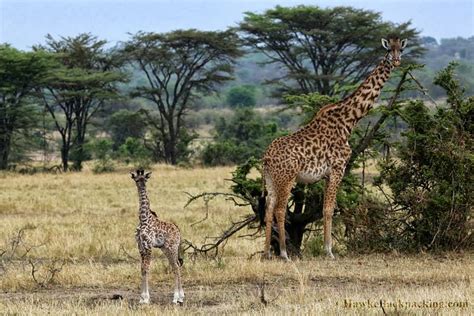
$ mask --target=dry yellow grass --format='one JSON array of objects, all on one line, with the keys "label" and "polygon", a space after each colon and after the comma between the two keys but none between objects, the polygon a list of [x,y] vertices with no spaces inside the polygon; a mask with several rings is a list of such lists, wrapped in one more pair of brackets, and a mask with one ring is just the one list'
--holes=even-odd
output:
[{"label": "dry yellow grass", "polygon": [[[263,242],[261,237],[254,240],[234,238],[229,241],[219,259],[195,258],[186,257],[183,272],[186,300],[185,306],[171,306],[172,276],[160,253],[156,250],[151,282],[151,306],[138,305],[140,273],[134,234],[137,219],[137,190],[126,169],[109,174],[97,175],[88,172],[52,175],[44,174],[30,176],[7,173],[0,174],[0,254],[5,251],[0,260],[0,313],[15,314],[108,314],[237,314],[377,314],[398,312],[412,314],[468,314],[472,312],[473,287],[470,278],[474,273],[473,254],[436,256],[421,254],[417,256],[382,255],[339,257],[334,262],[323,258],[307,258],[287,264],[279,261],[262,262],[256,257],[248,259],[249,255],[261,249]],[[201,245],[206,236],[217,236],[232,220],[236,220],[249,211],[235,207],[230,203],[218,198],[209,204],[209,220],[193,226],[189,225],[204,217],[205,210],[203,202],[197,202],[183,209],[188,197],[183,192],[195,194],[204,191],[228,191],[231,168],[209,168],[181,169],[157,164],[148,185],[149,195],[152,207],[162,219],[173,221],[179,225],[185,238]],[[65,258],[65,264],[51,282],[42,287],[37,283],[48,280],[48,267],[54,263],[59,266]],[[21,242],[13,254],[11,250],[11,242],[22,227],[27,227]],[[32,278],[30,262],[39,270],[36,274],[37,282]],[[122,300],[112,300],[113,295],[122,295]],[[399,307],[388,306],[392,303]]]}]

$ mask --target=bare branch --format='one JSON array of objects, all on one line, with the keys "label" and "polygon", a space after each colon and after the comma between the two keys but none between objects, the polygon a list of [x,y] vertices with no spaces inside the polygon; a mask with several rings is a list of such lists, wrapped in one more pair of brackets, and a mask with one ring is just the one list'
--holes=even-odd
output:
[{"label": "bare branch", "polygon": [[126,251],[123,245],[124,244],[122,244],[119,249],[120,250],[124,253],[126,257],[127,257],[135,262],[139,262],[140,261],[137,257],[133,256]]},{"label": "bare branch", "polygon": [[66,262],[66,259],[61,260],[57,259],[53,260],[46,268],[46,274],[41,281],[37,273],[38,273],[40,269],[37,265],[38,262],[33,262],[33,260],[29,258],[28,262],[31,267],[31,275],[34,281],[39,287],[43,288],[53,283],[56,277],[62,270]]},{"label": "bare branch", "polygon": [[215,250],[215,256],[218,252],[218,247],[223,243],[227,241],[227,239],[257,219],[256,215],[252,214],[247,216],[241,221],[232,223],[232,225],[227,229],[218,237],[214,238],[217,239],[215,243],[208,243],[203,245],[199,247],[195,245],[191,242],[187,240],[183,241],[187,246],[183,250],[192,249],[196,253],[206,254],[207,255],[211,250]]}]

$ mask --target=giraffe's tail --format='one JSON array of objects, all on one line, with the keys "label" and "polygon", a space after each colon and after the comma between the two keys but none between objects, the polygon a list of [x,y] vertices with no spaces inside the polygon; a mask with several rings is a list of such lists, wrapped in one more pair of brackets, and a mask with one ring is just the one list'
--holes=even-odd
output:
[{"label": "giraffe's tail", "polygon": [[266,187],[265,178],[265,161],[263,161],[262,175],[261,180],[262,178],[261,189],[261,195],[258,200],[258,205],[257,209],[260,223],[260,227],[264,226],[265,215],[266,205],[266,196],[265,191]]},{"label": "giraffe's tail", "polygon": [[183,252],[182,248],[182,244],[180,243],[178,250],[178,258],[177,262],[180,267],[184,265]]}]

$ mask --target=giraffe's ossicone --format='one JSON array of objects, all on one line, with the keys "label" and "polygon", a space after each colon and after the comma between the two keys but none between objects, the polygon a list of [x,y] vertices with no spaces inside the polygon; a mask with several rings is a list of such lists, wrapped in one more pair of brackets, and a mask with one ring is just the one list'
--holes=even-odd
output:
[{"label": "giraffe's ossicone", "polygon": [[263,157],[263,176],[267,193],[265,214],[266,236],[264,252],[264,257],[271,257],[270,249],[271,229],[274,218],[276,219],[279,235],[280,256],[288,261],[285,237],[285,222],[288,199],[292,188],[296,182],[305,183],[313,183],[322,179],[326,179],[326,184],[323,209],[324,227],[324,243],[326,254],[333,259],[331,234],[332,226],[332,217],[335,205],[336,194],[347,163],[351,155],[351,149],[348,142],[352,130],[359,120],[369,112],[379,95],[393,68],[400,65],[400,58],[407,41],[395,37],[388,40],[382,39],[382,45],[387,51],[384,58],[357,89],[351,95],[336,103],[327,105],[320,109],[309,124],[292,134],[275,139],[268,147]]}]

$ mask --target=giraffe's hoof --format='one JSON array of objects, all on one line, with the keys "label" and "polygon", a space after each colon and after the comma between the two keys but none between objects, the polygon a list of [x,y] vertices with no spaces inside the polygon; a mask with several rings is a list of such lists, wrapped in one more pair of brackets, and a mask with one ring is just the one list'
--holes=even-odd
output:
[{"label": "giraffe's hoof", "polygon": [[174,296],[173,297],[173,304],[178,305],[183,305],[184,301],[184,292],[175,292]]},{"label": "giraffe's hoof", "polygon": [[335,256],[331,253],[327,253],[326,257],[328,258],[326,259],[335,260]]},{"label": "giraffe's hoof", "polygon": [[178,303],[181,305],[183,305],[185,296],[184,293],[185,292],[181,290],[179,294]]},{"label": "giraffe's hoof", "polygon": [[282,250],[280,253],[280,259],[286,262],[292,261],[289,258],[286,250]]},{"label": "giraffe's hoof", "polygon": [[139,302],[141,304],[149,304],[150,303],[149,299],[147,299],[141,298]]},{"label": "giraffe's hoof", "polygon": [[173,304],[176,305],[182,306],[184,303],[184,299],[173,299]]}]

